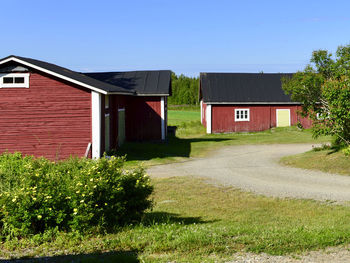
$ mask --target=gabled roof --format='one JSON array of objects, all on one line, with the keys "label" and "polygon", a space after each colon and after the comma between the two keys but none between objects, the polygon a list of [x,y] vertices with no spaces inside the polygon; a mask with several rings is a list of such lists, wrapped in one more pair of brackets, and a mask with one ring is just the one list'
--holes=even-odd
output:
[{"label": "gabled roof", "polygon": [[12,55],[7,57],[0,60],[0,65],[10,62],[15,62],[35,69],[65,80],[70,82],[104,94],[110,93],[125,94],[133,94],[134,92],[126,89],[96,80],[85,75],[53,64],[38,60],[17,56]]},{"label": "gabled roof", "polygon": [[113,85],[122,87],[128,90],[135,90],[138,95],[170,95],[171,71],[169,70],[161,70],[159,71],[140,71],[118,72],[111,72],[89,73],[83,73],[87,76]]},{"label": "gabled roof", "polygon": [[290,97],[283,92],[282,88],[281,77],[290,77],[294,74],[288,73],[200,73],[200,97],[207,103],[235,104],[233,103],[242,104],[251,104],[249,103],[258,104],[299,104],[295,102],[292,102]]},{"label": "gabled roof", "polygon": [[85,87],[103,94],[113,94],[136,95],[155,95],[159,96],[164,95],[170,95],[171,71],[166,70],[158,71],[144,71],[122,72],[89,73],[80,73],[53,64],[38,60],[12,55],[0,60],[0,67],[4,65],[3,70],[15,70],[19,67],[10,64],[14,62],[24,66],[38,70],[75,84]]}]

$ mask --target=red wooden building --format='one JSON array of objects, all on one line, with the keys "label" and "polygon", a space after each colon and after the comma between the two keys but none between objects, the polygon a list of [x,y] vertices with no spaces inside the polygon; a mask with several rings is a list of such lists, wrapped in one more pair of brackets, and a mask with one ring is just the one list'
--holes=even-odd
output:
[{"label": "red wooden building", "polygon": [[273,127],[279,127],[295,125],[299,122],[306,128],[311,127],[311,120],[299,117],[298,112],[301,108],[300,103],[291,101],[290,97],[283,92],[281,82],[281,77],[291,77],[293,74],[237,73],[200,73],[200,80],[201,122],[206,128],[208,133],[239,132],[261,131],[269,129]]},{"label": "red wooden building", "polygon": [[141,141],[150,140],[154,141],[165,140],[167,128],[167,98],[171,91],[171,71],[146,71],[124,72],[90,73],[79,73],[42,61],[16,56],[10,56],[0,60],[0,152],[8,151],[12,152],[19,151],[25,154],[47,157],[52,160],[64,159],[70,156],[89,156],[97,159],[106,151],[117,148],[124,140],[131,141]]}]

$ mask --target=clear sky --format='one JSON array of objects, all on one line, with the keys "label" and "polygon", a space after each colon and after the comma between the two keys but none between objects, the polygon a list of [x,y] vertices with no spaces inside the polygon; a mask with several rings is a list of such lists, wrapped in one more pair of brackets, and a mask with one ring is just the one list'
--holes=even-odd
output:
[{"label": "clear sky", "polygon": [[350,44],[350,1],[298,0],[289,1],[255,0],[197,0],[118,0],[114,1],[66,0],[13,0],[1,2],[1,17],[0,58],[12,54],[39,59],[78,71],[114,71],[152,69],[170,69],[179,74],[194,76],[201,72],[293,72],[303,69],[308,62],[313,50],[326,49],[334,52],[339,45]]}]

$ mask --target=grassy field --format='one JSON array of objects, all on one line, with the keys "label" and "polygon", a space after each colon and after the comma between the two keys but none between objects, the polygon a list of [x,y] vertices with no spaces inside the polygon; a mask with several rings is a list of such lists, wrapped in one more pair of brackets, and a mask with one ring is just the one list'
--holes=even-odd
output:
[{"label": "grassy field", "polygon": [[286,157],[282,158],[281,163],[285,165],[307,169],[319,170],[330,173],[335,173],[345,175],[350,175],[350,157],[344,155],[341,151],[337,152],[330,150],[320,150],[315,151],[315,150],[300,154]]},{"label": "grassy field", "polygon": [[231,259],[234,253],[239,251],[262,252],[279,255],[301,252],[350,243],[350,207],[346,207],[303,200],[286,200],[263,197],[243,192],[230,188],[221,188],[209,185],[198,179],[181,177],[177,178],[154,179],[155,191],[153,196],[155,204],[153,211],[149,211],[141,224],[126,227],[113,234],[96,235],[62,234],[53,239],[50,235],[1,243],[2,257],[25,257],[70,254],[75,256],[50,258],[50,262],[73,262],[117,262],[167,262],[171,261],[182,262],[220,262]]},{"label": "grassy field", "polygon": [[320,143],[329,141],[331,138],[323,137],[316,140],[312,138],[311,132],[307,130],[300,131],[296,127],[276,128],[262,132],[242,133],[214,134],[206,134],[205,129],[200,122],[200,111],[186,108],[183,110],[169,110],[168,115],[168,122],[170,126],[177,126],[176,137],[169,136],[167,143],[125,143],[119,151],[118,155],[127,155],[128,164],[132,166],[141,162],[146,166],[151,165],[187,160],[192,157],[200,157],[205,156],[209,152],[223,146],[233,145],[252,144],[290,143]]}]

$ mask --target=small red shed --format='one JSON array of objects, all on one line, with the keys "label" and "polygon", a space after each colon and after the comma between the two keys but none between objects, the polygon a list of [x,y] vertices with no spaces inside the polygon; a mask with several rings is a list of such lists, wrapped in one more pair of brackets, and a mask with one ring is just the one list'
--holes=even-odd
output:
[{"label": "small red shed", "polygon": [[208,133],[239,132],[249,132],[266,130],[273,127],[281,127],[295,125],[299,122],[306,128],[311,127],[311,120],[299,116],[297,111],[301,109],[301,104],[297,102],[292,102],[289,96],[283,93],[281,79],[284,77],[291,77],[293,74],[247,73],[200,73],[200,80],[201,122],[206,128]]},{"label": "small red shed", "polygon": [[0,152],[8,151],[13,152],[18,151],[28,155],[43,156],[52,160],[64,159],[70,156],[89,156],[93,158],[100,158],[104,152],[118,147],[124,140],[131,141],[140,141],[151,140],[158,141],[166,139],[167,123],[167,98],[170,94],[171,88],[171,72],[166,70],[158,71],[113,72],[103,73],[80,73],[42,61],[16,56],[10,56],[0,60]]}]

